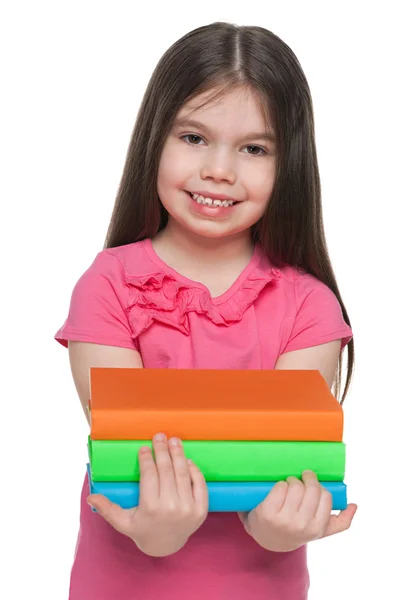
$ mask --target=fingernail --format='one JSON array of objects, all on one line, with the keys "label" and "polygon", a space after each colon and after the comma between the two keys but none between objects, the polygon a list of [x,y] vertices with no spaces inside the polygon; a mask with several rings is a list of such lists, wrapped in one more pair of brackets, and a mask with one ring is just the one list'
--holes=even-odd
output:
[{"label": "fingernail", "polygon": [[166,435],[163,433],[158,433],[154,436],[154,440],[157,441],[165,441],[166,439]]},{"label": "fingernail", "polygon": [[181,445],[180,439],[176,437],[172,437],[171,439],[170,437],[169,444],[172,446],[176,446],[176,447]]}]

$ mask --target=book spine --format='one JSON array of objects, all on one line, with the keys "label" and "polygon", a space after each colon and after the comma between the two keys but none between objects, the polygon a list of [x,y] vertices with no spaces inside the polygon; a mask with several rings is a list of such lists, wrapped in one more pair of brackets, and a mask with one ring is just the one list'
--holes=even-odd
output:
[{"label": "book spine", "polygon": [[[341,442],[301,442],[241,441],[190,441],[183,441],[183,447],[186,457],[193,460],[202,472],[207,481],[275,481],[285,479],[289,476],[301,477],[303,470],[311,470],[315,472],[319,480],[340,481],[344,480],[345,464],[345,444]],[[140,481],[138,453],[142,445],[153,446],[150,440],[127,441],[93,440],[89,437],[88,442],[89,459],[94,481]]]},{"label": "book spine", "polygon": [[[207,482],[209,501],[209,512],[251,511],[262,502],[274,486],[276,482],[247,482],[243,483],[225,482]],[[139,483],[135,482],[108,483],[104,482],[93,482],[91,478],[90,467],[87,464],[90,493],[100,493],[123,508],[128,509],[138,506],[140,497],[139,492]],[[320,484],[332,494],[332,510],[344,510],[347,506],[347,485],[343,482],[328,482],[320,481]]]},{"label": "book spine", "polygon": [[98,440],[151,439],[156,432],[162,431],[169,437],[176,436],[184,440],[258,440],[323,441],[341,442],[343,437],[343,413],[339,411],[320,411],[304,413],[285,412],[207,411],[189,411],[185,412],[161,411],[110,410],[98,409],[92,406],[91,415],[91,437]]}]

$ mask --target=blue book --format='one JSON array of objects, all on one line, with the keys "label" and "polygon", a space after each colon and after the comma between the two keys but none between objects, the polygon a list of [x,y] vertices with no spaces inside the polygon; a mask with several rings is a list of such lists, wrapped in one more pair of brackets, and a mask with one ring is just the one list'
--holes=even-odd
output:
[{"label": "blue book", "polygon": [[[209,497],[209,512],[231,512],[250,511],[263,501],[276,482],[235,482],[214,482],[207,482]],[[93,482],[91,478],[90,464],[87,465],[90,494],[101,494],[105,496],[111,501],[126,509],[133,508],[139,504],[139,482]],[[344,510],[347,506],[346,484],[342,482],[320,482],[332,495],[332,510]]]}]

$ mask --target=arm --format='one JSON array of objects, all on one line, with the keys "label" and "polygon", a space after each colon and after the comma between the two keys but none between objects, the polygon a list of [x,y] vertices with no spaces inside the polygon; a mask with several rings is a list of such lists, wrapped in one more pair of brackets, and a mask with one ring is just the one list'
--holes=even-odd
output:
[{"label": "arm", "polygon": [[323,344],[290,352],[283,354],[279,357],[275,366],[275,370],[319,370],[326,381],[330,389],[332,388],[340,354],[341,340],[336,340]]},{"label": "arm", "polygon": [[69,341],[68,345],[70,365],[73,378],[87,421],[90,425],[90,418],[87,406],[89,402],[90,387],[89,382],[89,367],[137,368],[143,368],[142,360],[138,351],[131,349],[77,341]]},{"label": "arm", "polygon": [[[173,554],[183,547],[188,539],[203,523],[208,513],[208,497],[207,486],[203,475],[196,466],[188,464],[181,445],[172,447],[165,442],[152,440],[156,459],[154,461],[151,452],[139,452],[140,483],[140,506],[130,509],[124,509],[100,495],[89,496],[90,503],[97,511],[113,528],[130,538],[142,552],[150,556],[167,556]],[[87,407],[90,390],[89,381],[89,367],[143,368],[143,363],[139,352],[131,349],[70,340],[68,344],[71,369],[75,385],[88,422],[90,423]]]},{"label": "arm", "polygon": [[[149,447],[143,446],[147,451],[138,453],[140,476],[140,501],[138,506],[125,510],[101,494],[90,495],[87,500],[114,529],[132,539],[139,549],[150,556],[164,556],[177,552],[208,515],[208,492],[204,477],[197,467],[188,463],[181,444],[173,445],[161,440],[153,439],[154,459]],[[128,368],[143,368],[139,347],[129,321],[129,293],[124,266],[118,258],[103,250],[97,257],[89,269],[80,277],[73,291],[67,320],[55,335],[55,339],[68,349],[72,376],[87,420],[90,426],[90,415],[87,408],[90,396],[90,367]]]},{"label": "arm", "polygon": [[[247,533],[264,548],[275,551],[291,551],[310,541],[342,532],[349,528],[357,508],[356,504],[351,504],[338,515],[331,515],[332,496],[322,488],[313,472],[303,472],[303,482],[292,477],[275,485],[264,501],[249,513],[238,513]],[[330,388],[332,387],[340,352],[341,340],[337,340],[321,345],[289,352],[280,356],[274,368],[284,370],[300,370],[315,369],[320,371]]]},{"label": "arm", "polygon": [[89,368],[96,367],[143,368],[137,340],[133,335],[129,320],[128,301],[129,290],[126,284],[126,273],[123,265],[117,257],[106,251],[102,251],[78,280],[73,289],[67,318],[62,327],[56,332],[55,339],[68,350],[71,370],[75,385],[86,417],[90,424],[90,416],[87,409],[90,391]]}]

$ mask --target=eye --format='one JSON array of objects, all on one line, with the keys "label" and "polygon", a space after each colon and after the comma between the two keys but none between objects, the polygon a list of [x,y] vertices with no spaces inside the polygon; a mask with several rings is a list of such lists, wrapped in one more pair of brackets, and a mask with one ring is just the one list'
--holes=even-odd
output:
[{"label": "eye", "polygon": [[[253,145],[249,145],[245,147],[253,150],[250,152],[246,152],[253,156],[260,156],[265,155],[268,153],[264,149],[258,146]],[[191,145],[201,145],[197,142],[200,140],[204,141],[199,135],[193,134],[186,134],[179,139],[184,139],[189,138],[191,139],[187,140],[190,146]],[[252,151],[256,151],[255,153]]]},{"label": "eye", "polygon": [[260,156],[264,154],[267,154],[265,150],[262,148],[257,146],[251,145],[245,147],[248,148],[261,152],[254,153],[252,152],[248,152],[250,155],[255,156]]},{"label": "eye", "polygon": [[188,134],[183,136],[182,135],[181,139],[190,138],[192,138],[192,141],[188,141],[189,145],[199,145],[199,144],[195,142],[193,144],[193,138],[197,138],[195,139],[199,140],[203,139],[199,136],[194,134]]}]

